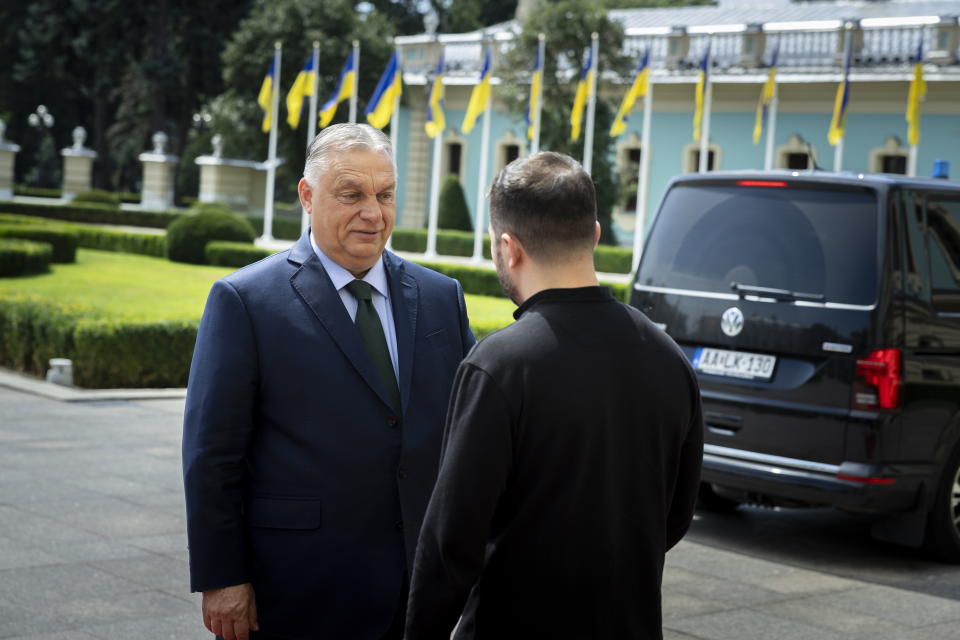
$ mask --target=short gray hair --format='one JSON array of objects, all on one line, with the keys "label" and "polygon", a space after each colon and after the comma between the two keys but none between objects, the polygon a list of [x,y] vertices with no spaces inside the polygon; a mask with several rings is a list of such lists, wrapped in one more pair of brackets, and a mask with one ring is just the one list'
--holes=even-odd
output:
[{"label": "short gray hair", "polygon": [[366,124],[341,123],[324,128],[314,139],[309,146],[305,163],[303,176],[312,187],[316,185],[319,176],[327,167],[330,154],[354,150],[364,150],[384,153],[391,161],[395,174],[397,170],[390,139],[381,130]]}]

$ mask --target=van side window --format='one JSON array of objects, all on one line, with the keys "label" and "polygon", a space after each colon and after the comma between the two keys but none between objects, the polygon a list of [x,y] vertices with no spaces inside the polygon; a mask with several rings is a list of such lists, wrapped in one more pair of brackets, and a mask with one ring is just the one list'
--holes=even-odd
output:
[{"label": "van side window", "polygon": [[914,192],[905,192],[903,197],[904,207],[904,220],[906,227],[906,245],[905,262],[906,280],[904,288],[907,295],[918,297],[925,302],[929,302],[929,295],[926,252],[924,236],[925,232],[924,205],[922,194]]},{"label": "van side window", "polygon": [[926,213],[927,217],[927,243],[929,254],[932,295],[932,302],[935,310],[942,313],[960,313],[960,199],[952,199],[931,194],[927,201]]}]

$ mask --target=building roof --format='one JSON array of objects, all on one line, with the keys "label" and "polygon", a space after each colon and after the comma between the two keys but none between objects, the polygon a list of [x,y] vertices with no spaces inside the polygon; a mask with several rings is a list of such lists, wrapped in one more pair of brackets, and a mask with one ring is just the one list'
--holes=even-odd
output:
[{"label": "building roof", "polygon": [[[716,5],[612,10],[608,16],[625,26],[624,54],[637,56],[649,46],[653,71],[662,78],[686,81],[694,72],[710,40],[713,68],[729,78],[757,75],[757,68],[768,64],[774,46],[779,47],[779,66],[788,77],[812,79],[825,74],[836,74],[842,59],[844,26],[851,23],[860,27],[854,40],[853,65],[855,74],[895,80],[905,76],[921,40],[926,54],[937,48],[937,30],[946,25],[957,30],[960,0],[853,0],[800,2],[788,0],[722,0]],[[482,40],[487,39],[502,50],[508,49],[521,28],[519,21],[513,20],[469,33],[397,37],[397,43],[403,50],[404,78],[417,85],[425,81],[436,62],[437,44],[444,45],[449,83],[471,83],[479,70]],[[960,78],[956,49],[938,59],[929,79]],[[745,62],[745,33],[760,33],[760,56],[752,63]],[[685,33],[688,50],[678,58],[668,55],[671,37]],[[560,69],[572,72],[576,64],[559,62]]]}]

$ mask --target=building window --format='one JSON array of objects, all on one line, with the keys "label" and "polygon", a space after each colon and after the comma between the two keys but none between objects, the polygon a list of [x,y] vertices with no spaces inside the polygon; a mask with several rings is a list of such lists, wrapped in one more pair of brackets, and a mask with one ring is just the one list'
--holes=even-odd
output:
[{"label": "building window", "polygon": [[907,167],[908,149],[904,147],[899,139],[895,136],[888,136],[884,141],[883,147],[873,149],[870,153],[870,158],[869,162],[870,172],[875,173],[907,174]]},{"label": "building window", "polygon": [[805,170],[810,168],[809,163],[809,154],[805,152],[800,153],[794,152],[785,154],[785,168],[795,170]]},{"label": "building window", "polygon": [[787,143],[777,148],[776,152],[776,156],[775,168],[795,170],[810,170],[815,168],[816,155],[811,145],[798,134],[791,134],[788,138]]},{"label": "building window", "polygon": [[[700,143],[691,143],[684,148],[683,171],[686,173],[694,173],[699,171],[700,153]],[[711,171],[718,170],[721,164],[721,158],[720,147],[712,142],[708,148],[707,171]]]},{"label": "building window", "polygon": [[494,173],[498,172],[508,164],[522,155],[524,150],[523,141],[516,136],[511,130],[507,130],[501,138],[496,141],[494,160]]},{"label": "building window", "polygon": [[457,142],[447,143],[447,174],[454,174],[459,176],[461,174],[463,145]]},{"label": "building window", "polygon": [[515,160],[519,157],[520,153],[520,149],[519,145],[513,144],[507,144],[502,147],[504,156],[503,162],[504,166]]}]

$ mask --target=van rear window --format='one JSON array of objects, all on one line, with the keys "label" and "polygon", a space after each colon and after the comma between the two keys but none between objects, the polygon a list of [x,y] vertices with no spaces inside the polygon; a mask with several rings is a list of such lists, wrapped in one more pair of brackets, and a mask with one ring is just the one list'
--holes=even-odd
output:
[{"label": "van rear window", "polygon": [[709,292],[732,293],[733,283],[823,296],[826,302],[866,305],[876,302],[878,273],[877,198],[873,192],[801,188],[783,188],[680,184],[669,190],[657,218],[641,264],[637,282],[653,286]]}]

